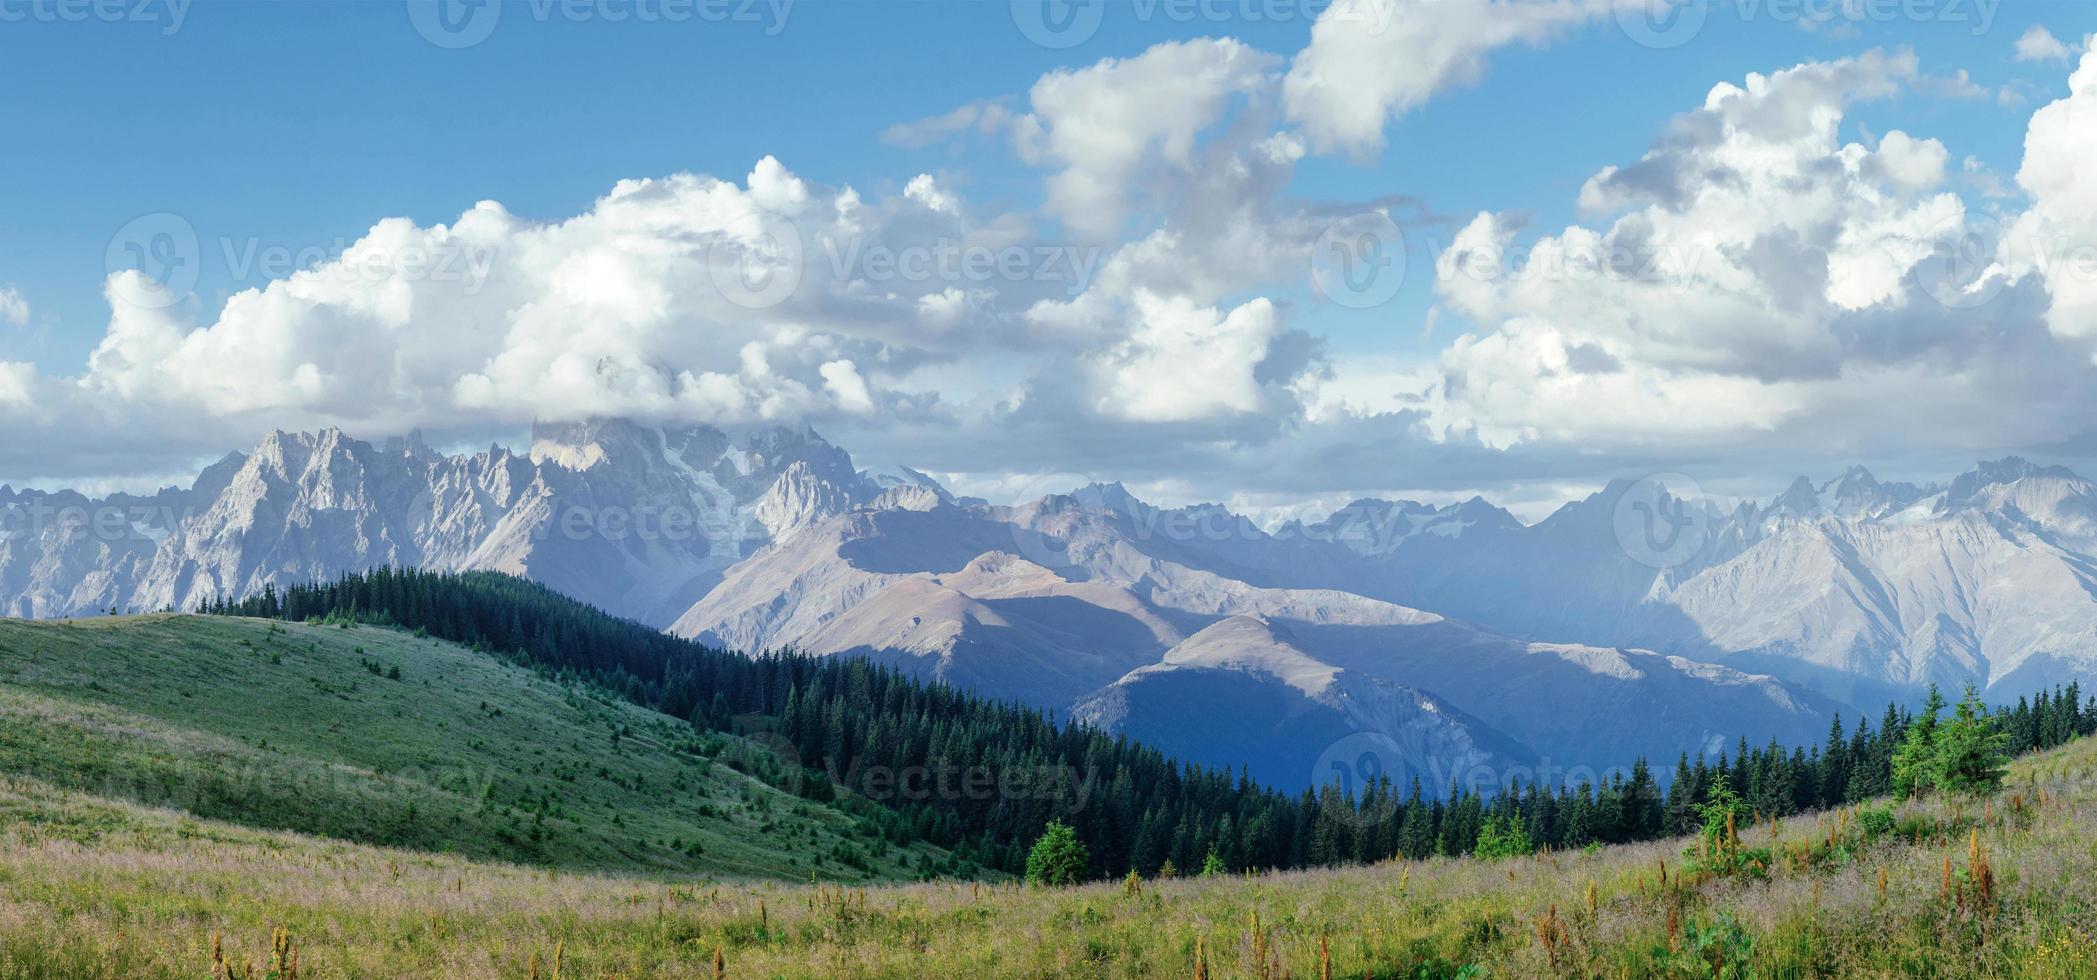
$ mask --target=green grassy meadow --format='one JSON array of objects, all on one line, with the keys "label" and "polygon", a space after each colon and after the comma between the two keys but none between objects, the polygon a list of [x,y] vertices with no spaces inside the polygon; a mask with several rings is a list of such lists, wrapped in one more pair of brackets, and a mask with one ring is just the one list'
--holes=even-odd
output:
[{"label": "green grassy meadow", "polygon": [[0,620],[0,772],[109,799],[175,808],[201,818],[381,845],[562,868],[854,881],[912,878],[941,852],[890,845],[838,808],[804,800],[736,770],[772,762],[748,741],[710,734],[581,684],[564,684],[492,656],[388,629],[285,624],[223,617],[158,616],[41,623]]},{"label": "green grassy meadow", "polygon": [[[1444,858],[1371,867],[1047,889],[947,881],[852,889],[764,882],[710,884],[668,875],[585,875],[253,830],[89,796],[18,778],[0,785],[0,978],[210,976],[215,936],[227,963],[267,968],[272,933],[285,929],[304,977],[519,977],[559,975],[565,977],[711,977],[717,949],[727,977],[1274,977],[1558,977],[2088,977],[2097,974],[2097,842],[2086,829],[2097,812],[2097,743],[2088,740],[2017,763],[2008,794],[1977,809],[1929,802],[1896,810],[1900,831],[1862,840],[1854,817],[1831,815],[1746,830],[1744,845],[1814,852],[1803,864],[1781,859],[1763,875],[1709,880],[1682,876],[1684,840],[1494,862]],[[1985,901],[1971,872],[1976,843],[1992,884]]]},{"label": "green grassy meadow", "polygon": [[[783,794],[709,759],[685,726],[476,653],[374,628],[275,627],[256,620],[151,619],[0,628],[0,980],[58,978],[1039,977],[1043,978],[1874,977],[2089,978],[2097,969],[2097,738],[2018,759],[1998,796],[1859,807],[1738,828],[1736,872],[1703,872],[1688,838],[1488,861],[1465,857],[1282,873],[1104,882],[1063,889],[960,881],[885,882],[805,857],[837,843],[864,845],[847,814]],[[902,878],[907,856],[895,849],[880,870]],[[539,800],[559,808],[532,840]],[[699,839],[697,856],[671,845]]]}]

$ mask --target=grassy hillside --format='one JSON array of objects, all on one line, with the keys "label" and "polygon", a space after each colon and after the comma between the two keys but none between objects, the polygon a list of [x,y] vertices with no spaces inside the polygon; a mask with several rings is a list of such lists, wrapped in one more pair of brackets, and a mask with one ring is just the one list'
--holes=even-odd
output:
[{"label": "grassy hillside", "polygon": [[780,791],[737,770],[774,762],[739,739],[695,732],[689,725],[580,684],[565,684],[485,654],[387,629],[309,626],[219,617],[156,616],[38,623],[0,620],[0,772],[111,799],[144,802],[230,823],[481,858],[596,870],[625,870],[857,881],[915,877],[946,860],[940,852],[891,846],[849,813]]},{"label": "grassy hillside", "polygon": [[498,977],[552,976],[557,957],[564,977],[711,976],[717,948],[730,977],[1196,976],[1198,958],[1209,977],[1321,977],[1321,939],[1334,977],[1502,976],[1970,976],[2062,978],[2097,976],[2097,846],[2097,742],[2087,739],[2016,763],[2007,793],[1977,806],[1934,802],[1893,809],[1890,821],[1859,810],[1745,829],[1741,846],[1768,859],[1759,870],[1715,879],[1683,874],[1685,840],[1491,862],[1449,858],[1351,869],[1144,883],[1132,894],[1121,882],[1054,891],[939,882],[855,890],[769,884],[711,887],[620,877],[560,874],[229,827],[15,780],[0,785],[0,977],[196,977],[212,970],[214,933],[228,961],[265,964],[273,930],[284,929],[303,966],[299,976]]}]

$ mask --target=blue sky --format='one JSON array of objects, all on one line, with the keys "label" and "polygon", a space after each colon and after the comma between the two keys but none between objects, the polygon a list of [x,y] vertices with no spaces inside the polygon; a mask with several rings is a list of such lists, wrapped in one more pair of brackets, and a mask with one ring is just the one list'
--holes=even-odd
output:
[{"label": "blue sky", "polygon": [[[910,147],[883,138],[888,128],[991,99],[1024,114],[1037,79],[1196,37],[1228,37],[1274,57],[1276,77],[1308,46],[1321,6],[1278,5],[1281,21],[1240,17],[1259,4],[1213,3],[1226,16],[1179,18],[1152,4],[1109,3],[1096,34],[1067,49],[1035,44],[1003,1],[882,4],[802,1],[780,8],[758,5],[736,22],[608,22],[630,4],[508,5],[487,39],[456,51],[426,41],[403,5],[375,2],[279,3],[198,1],[180,9],[147,3],[142,20],[59,14],[41,2],[0,0],[0,195],[0,283],[28,307],[22,326],[0,325],[0,361],[31,365],[49,383],[78,377],[112,320],[103,292],[112,236],[139,215],[169,211],[191,224],[204,245],[185,330],[211,325],[228,294],[270,286],[270,274],[236,267],[258,248],[320,258],[395,215],[423,228],[449,222],[484,199],[529,222],[558,222],[588,212],[619,180],[694,173],[738,182],[768,155],[809,184],[888,199],[925,173],[979,214],[1021,215],[1044,241],[1067,241],[1044,185],[1055,166],[1026,158],[1004,132]],[[2036,24],[2073,49],[2097,24],[2097,7],[2070,3],[1945,3],[1922,19],[1841,13],[1810,28],[1781,5],[1716,4],[1694,40],[1666,50],[1640,46],[1607,15],[1480,49],[1478,76],[1446,79],[1418,107],[1392,112],[1376,148],[1308,153],[1287,174],[1286,198],[1312,208],[1395,201],[1415,256],[1395,299],[1362,311],[1320,302],[1305,277],[1252,277],[1200,298],[1225,310],[1264,296],[1282,307],[1287,329],[1317,339],[1327,359],[1379,358],[1428,365],[1461,333],[1494,331],[1439,293],[1418,255],[1442,247],[1482,210],[1546,235],[1577,222],[1607,226],[1576,207],[1583,185],[1606,165],[1632,163],[1717,83],[1875,50],[1914,53],[1920,74],[1895,95],[1847,105],[1838,138],[1868,144],[1894,128],[1942,142],[1952,164],[1945,187],[1979,209],[1998,206],[1955,178],[1969,155],[2005,183],[2018,171],[2033,110],[2066,95],[2073,58],[2017,60],[2017,40]],[[1516,440],[1439,478],[1416,476],[1272,491],[1479,486],[1503,480],[1535,487],[1592,482],[1601,470],[1583,465],[1557,481],[1546,439]],[[1769,467],[1817,458],[1729,444],[1722,432],[1695,452],[1630,440],[1609,454],[1633,467],[1693,456],[1720,481],[1764,478]],[[1980,450],[1908,433],[1877,446],[1851,440],[1814,450],[1931,465]],[[1132,475],[1168,491],[1210,497],[1258,491],[1259,475],[1227,468],[1183,481],[1167,469]],[[810,420],[900,455],[941,427],[889,427],[814,414]],[[1156,438],[1271,447],[1274,428],[1159,429]],[[58,457],[22,454],[0,464],[4,477],[95,476]],[[1094,472],[1122,456],[1092,457],[1074,440],[1046,470]],[[1137,203],[1120,244],[1176,220]],[[524,421],[496,413],[429,423],[458,431]],[[1931,86],[1962,71],[1983,97],[1947,97]],[[231,449],[265,411],[212,430]],[[181,468],[176,452],[138,465],[147,473]],[[317,409],[283,412],[295,424],[331,416]],[[2049,429],[2013,449],[2062,444]],[[1230,117],[1201,131],[1204,146],[1220,140]],[[947,393],[958,416],[984,411]],[[343,419],[371,430],[399,421]]]}]

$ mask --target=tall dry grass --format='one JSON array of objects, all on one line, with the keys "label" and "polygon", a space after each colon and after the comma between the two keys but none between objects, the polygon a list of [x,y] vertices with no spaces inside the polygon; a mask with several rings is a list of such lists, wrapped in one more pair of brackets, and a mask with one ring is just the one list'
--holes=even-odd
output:
[{"label": "tall dry grass", "polygon": [[206,977],[218,962],[264,968],[289,945],[302,978],[361,976],[470,978],[571,977],[1294,977],[1489,976],[1693,977],[1742,966],[1764,976],[1904,977],[1917,975],[2058,978],[2097,976],[2096,743],[2085,741],[2017,764],[2009,791],[1993,802],[1934,801],[1897,808],[1890,830],[1867,834],[1855,810],[1737,828],[1747,871],[1719,876],[1686,855],[1683,840],[1489,862],[1446,858],[1365,868],[1109,883],[1059,891],[973,883],[934,883],[865,889],[756,883],[717,886],[637,877],[575,875],[233,828],[15,781],[0,785],[0,977]]}]

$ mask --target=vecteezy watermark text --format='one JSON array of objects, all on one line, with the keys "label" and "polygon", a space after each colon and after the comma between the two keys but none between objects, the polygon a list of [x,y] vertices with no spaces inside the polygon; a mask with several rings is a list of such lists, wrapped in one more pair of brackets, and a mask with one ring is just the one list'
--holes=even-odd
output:
[{"label": "vecteezy watermark text", "polygon": [[1416,784],[1424,797],[1453,792],[1479,797],[1492,797],[1532,788],[1548,792],[1575,791],[1585,786],[1596,790],[1633,776],[1633,769],[1622,765],[1598,766],[1558,764],[1546,755],[1534,764],[1495,765],[1484,762],[1452,760],[1431,754],[1409,753],[1384,732],[1362,731],[1349,734],[1327,748],[1312,766],[1308,781],[1327,802],[1330,815],[1369,824],[1390,817]]},{"label": "vecteezy watermark text", "polygon": [[395,248],[380,248],[367,245],[353,248],[348,240],[339,239],[330,245],[267,243],[254,239],[237,240],[226,238],[219,241],[227,271],[235,282],[273,281],[282,279],[374,283],[399,280],[459,283],[466,294],[476,293],[489,280],[496,257],[495,250],[463,245],[411,243]]},{"label": "vecteezy watermark text", "polygon": [[142,503],[128,504],[57,504],[44,496],[0,508],[0,541],[40,540],[53,533],[70,536],[82,534],[97,542],[147,541],[153,542],[194,515],[194,508]]},{"label": "vecteezy watermark text", "polygon": [[1097,771],[1071,766],[1028,766],[998,767],[983,765],[965,766],[948,763],[908,766],[899,769],[880,765],[863,765],[857,758],[842,766],[834,759],[825,759],[825,771],[834,784],[854,788],[870,800],[886,804],[895,802],[1032,801],[1052,803],[1067,815],[1083,811],[1096,789],[1100,776]]},{"label": "vecteezy watermark text", "polygon": [[658,542],[714,542],[726,546],[742,540],[763,538],[764,532],[748,515],[731,508],[704,509],[671,500],[659,502],[642,500],[629,505],[560,506],[553,519],[539,525],[533,532],[535,540],[543,541],[553,537],[568,541],[592,540]]},{"label": "vecteezy watermark text", "polygon": [[199,286],[208,256],[215,252],[232,287],[243,287],[287,280],[349,283],[428,282],[456,284],[465,295],[477,294],[493,275],[499,250],[452,240],[413,240],[396,244],[376,237],[353,242],[341,237],[328,242],[269,242],[259,238],[218,237],[209,252],[193,224],[173,212],[154,212],[131,220],[112,236],[105,250],[105,273],[137,272],[118,281],[113,297],[137,308],[164,308],[183,301]]},{"label": "vecteezy watermark text", "polygon": [[516,10],[538,23],[552,22],[659,25],[705,24],[720,25],[755,25],[767,36],[775,36],[785,30],[796,0],[511,0],[409,0],[408,11],[411,24],[424,39],[439,47],[455,50],[475,46],[491,37],[507,10]]},{"label": "vecteezy watermark text", "polygon": [[837,281],[978,284],[997,282],[1063,283],[1073,297],[1085,290],[1104,253],[1099,247],[1047,244],[992,247],[942,239],[929,244],[899,246],[821,235],[817,236]]},{"label": "vecteezy watermark text", "polygon": [[116,24],[121,23],[158,24],[162,36],[171,36],[179,31],[186,21],[192,0],[0,0],[0,24],[37,23],[77,24],[88,23]]},{"label": "vecteezy watermark text", "polygon": [[[1729,11],[1741,22],[1765,21],[1815,27],[1830,27],[1903,22],[1966,25],[1973,36],[1985,35],[1993,28],[2001,0],[1612,0],[1612,12],[1622,32],[1637,44],[1658,50],[1682,46],[1699,35],[1714,11]],[[1367,0],[1376,3],[1389,3],[1393,0]]]},{"label": "vecteezy watermark text", "polygon": [[1377,35],[1388,29],[1396,13],[1397,0],[1010,0],[1012,22],[1027,39],[1044,48],[1066,50],[1094,37],[1109,14],[1140,24],[1207,25],[1254,25],[1327,20],[1347,23],[1362,34]]}]

